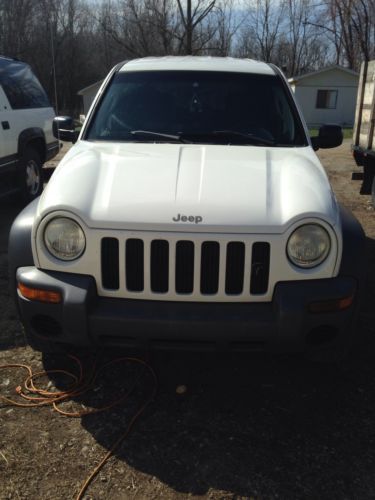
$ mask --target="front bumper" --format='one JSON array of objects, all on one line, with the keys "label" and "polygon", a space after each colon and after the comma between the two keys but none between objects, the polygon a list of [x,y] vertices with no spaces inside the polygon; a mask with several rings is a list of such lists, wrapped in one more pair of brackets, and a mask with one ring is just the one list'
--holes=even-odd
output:
[{"label": "front bumper", "polygon": [[34,267],[22,267],[17,270],[17,281],[27,286],[48,290],[60,291],[63,298],[60,304],[49,304],[26,299],[18,292],[18,304],[22,321],[29,335],[52,341],[77,345],[103,345],[190,349],[208,350],[218,348],[238,350],[303,351],[315,340],[322,337],[322,332],[329,332],[339,339],[349,334],[355,316],[356,299],[350,307],[340,311],[321,313],[309,312],[309,303],[336,300],[356,295],[357,282],[354,278],[348,277],[292,282],[283,282],[276,285],[272,303],[218,303],[168,302],[103,298],[97,296],[95,282],[92,277],[58,272],[42,271]]}]

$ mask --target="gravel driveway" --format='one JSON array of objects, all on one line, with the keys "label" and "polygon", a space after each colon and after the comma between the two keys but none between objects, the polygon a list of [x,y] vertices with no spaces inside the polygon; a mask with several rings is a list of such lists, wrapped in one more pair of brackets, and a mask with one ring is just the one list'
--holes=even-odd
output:
[{"label": "gravel driveway", "polygon": [[[155,400],[88,490],[86,499],[202,498],[223,499],[258,498],[375,499],[375,307],[375,215],[369,197],[359,195],[359,181],[351,181],[351,172],[356,169],[350,153],[350,140],[340,147],[320,153],[338,198],[356,214],[366,231],[368,252],[367,259],[368,274],[367,291],[358,328],[361,341],[346,367],[321,367],[288,357],[275,359],[253,355],[151,354],[149,360],[159,377],[159,391]],[[133,393],[126,404],[110,412],[77,419],[62,417],[48,407],[24,409],[0,405],[0,499],[66,499],[74,497],[83,481],[127,425],[143,391]],[[70,362],[63,357],[42,356],[23,345],[22,334],[7,287],[7,237],[10,225],[20,208],[8,201],[0,204],[0,363],[27,363],[38,369],[69,366]],[[102,398],[121,389],[133,375],[128,369],[118,370],[100,379],[101,390],[84,401],[75,401],[75,405],[95,406],[102,403]],[[0,393],[11,395],[25,374],[4,369],[0,374]],[[100,363],[114,355],[109,352],[101,355]],[[186,386],[180,395],[175,388]]]}]

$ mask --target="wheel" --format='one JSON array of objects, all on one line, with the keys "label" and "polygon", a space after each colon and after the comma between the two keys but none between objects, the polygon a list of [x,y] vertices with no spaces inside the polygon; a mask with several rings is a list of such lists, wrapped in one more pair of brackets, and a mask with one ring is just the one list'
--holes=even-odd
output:
[{"label": "wheel", "polygon": [[316,349],[312,349],[307,352],[307,359],[319,365],[330,365],[345,366],[348,360],[349,355],[352,344],[347,337],[339,342],[333,342],[326,346]]},{"label": "wheel", "polygon": [[42,164],[39,153],[33,148],[27,148],[24,152],[21,161],[21,166],[19,180],[20,193],[23,201],[27,203],[31,201],[40,195],[43,189]]},{"label": "wheel", "polygon": [[347,369],[351,364],[353,352],[358,342],[358,337],[356,333],[358,331],[359,309],[359,300],[353,307],[355,308],[352,318],[344,330],[340,332],[336,338],[322,345],[314,347],[310,347],[306,353],[308,360],[321,365],[335,365],[343,369]]},{"label": "wheel", "polygon": [[27,328],[23,327],[24,337],[27,344],[33,349],[42,352],[46,354],[64,354],[68,352],[70,347],[69,345],[60,343],[52,342],[46,339],[37,337],[28,331]]}]

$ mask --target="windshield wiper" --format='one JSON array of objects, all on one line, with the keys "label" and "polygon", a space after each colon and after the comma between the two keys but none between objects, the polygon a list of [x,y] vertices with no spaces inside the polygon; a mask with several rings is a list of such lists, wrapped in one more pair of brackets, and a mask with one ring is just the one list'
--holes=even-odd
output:
[{"label": "windshield wiper", "polygon": [[179,142],[186,143],[189,142],[181,138],[181,136],[177,135],[162,133],[144,130],[133,130],[129,132],[129,133],[134,136],[153,137],[162,139],[166,139],[173,140]]},{"label": "windshield wiper", "polygon": [[275,146],[276,144],[275,140],[268,139],[258,136],[254,134],[241,132],[232,130],[215,130],[206,135],[211,135],[224,136],[228,138],[228,139],[233,138],[238,138],[250,143],[251,144],[266,145]]},{"label": "windshield wiper", "polygon": [[223,136],[226,141],[236,140],[240,142],[255,145],[266,145],[275,146],[276,142],[272,140],[257,136],[253,134],[230,130],[217,130],[201,133],[183,133],[179,135],[143,130],[133,130],[129,132],[132,136],[149,137],[171,140],[183,143],[189,143],[194,142],[195,139],[210,138],[214,136]]}]

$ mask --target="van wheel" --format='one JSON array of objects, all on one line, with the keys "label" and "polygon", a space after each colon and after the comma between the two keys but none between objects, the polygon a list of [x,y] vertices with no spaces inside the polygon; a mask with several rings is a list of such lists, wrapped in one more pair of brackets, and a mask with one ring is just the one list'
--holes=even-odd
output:
[{"label": "van wheel", "polygon": [[21,197],[24,202],[30,202],[41,194],[43,187],[42,164],[39,154],[34,148],[27,148],[24,152],[21,161],[21,165],[19,181]]}]

